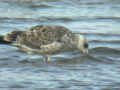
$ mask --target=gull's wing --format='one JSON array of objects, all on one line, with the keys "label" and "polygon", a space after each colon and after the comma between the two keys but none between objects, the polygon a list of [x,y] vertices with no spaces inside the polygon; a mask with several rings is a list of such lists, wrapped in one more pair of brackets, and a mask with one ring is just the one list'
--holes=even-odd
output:
[{"label": "gull's wing", "polygon": [[50,49],[51,51],[53,46],[55,48],[52,50],[56,50],[61,48],[62,47],[62,43],[66,42],[65,41],[65,39],[63,39],[64,36],[68,34],[68,35],[72,33],[71,31],[70,31],[66,28],[62,26],[58,26],[56,25],[52,26],[46,25],[38,25],[40,26],[35,26],[31,28],[30,28],[23,33],[17,37],[16,43],[21,47],[21,46],[25,46],[33,49],[44,49],[48,50]]}]

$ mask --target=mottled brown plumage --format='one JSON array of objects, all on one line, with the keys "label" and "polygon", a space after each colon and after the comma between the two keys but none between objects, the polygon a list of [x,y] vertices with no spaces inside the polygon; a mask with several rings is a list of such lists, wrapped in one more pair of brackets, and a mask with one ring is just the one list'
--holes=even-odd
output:
[{"label": "mottled brown plumage", "polygon": [[40,49],[40,46],[47,45],[52,43],[56,41],[56,42],[60,42],[62,38],[65,34],[69,35],[73,33],[66,28],[61,26],[56,26],[58,25],[54,26],[44,25],[39,25],[37,26],[32,27],[27,30],[21,35],[17,38],[17,40],[24,44],[28,46],[36,49]]},{"label": "mottled brown plumage", "polygon": [[65,27],[57,25],[39,25],[26,29],[28,30],[22,31],[17,31],[19,30],[13,31],[4,36],[4,40],[10,42],[12,42],[12,44],[20,48],[21,50],[30,54],[38,54],[47,55],[56,54],[61,52],[65,52],[69,51],[78,50],[80,49],[82,51],[83,49],[83,53],[85,51],[84,48],[85,50],[84,44],[88,44],[87,40],[82,36],[74,34],[74,33]]}]

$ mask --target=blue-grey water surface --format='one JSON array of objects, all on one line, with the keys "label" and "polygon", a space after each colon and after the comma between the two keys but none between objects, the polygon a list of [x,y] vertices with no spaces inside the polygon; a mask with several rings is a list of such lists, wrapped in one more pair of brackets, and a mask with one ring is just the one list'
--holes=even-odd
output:
[{"label": "blue-grey water surface", "polygon": [[84,35],[89,41],[90,46],[89,51],[89,57],[81,54],[60,54],[52,57],[52,61],[48,64],[44,63],[41,56],[37,55],[28,55],[24,53],[19,51],[16,47],[5,45],[0,45],[0,90],[12,90],[12,88],[16,88],[15,90],[32,90],[43,88],[55,88],[55,90],[67,89],[90,90],[120,90],[120,32],[120,0],[0,0],[0,34],[4,35],[5,34],[13,30],[23,30],[28,28],[40,24],[54,24],[61,25],[65,26],[74,32]]}]

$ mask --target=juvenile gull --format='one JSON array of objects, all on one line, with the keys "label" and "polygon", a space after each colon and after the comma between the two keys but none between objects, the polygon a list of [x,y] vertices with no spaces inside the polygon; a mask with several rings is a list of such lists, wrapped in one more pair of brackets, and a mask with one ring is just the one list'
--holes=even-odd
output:
[{"label": "juvenile gull", "polygon": [[26,29],[28,30],[22,31],[23,30],[19,31],[18,30],[10,32],[7,34],[3,36],[0,36],[0,43],[13,45],[19,48],[20,48],[20,50],[25,52],[29,54],[39,54],[45,57],[45,61],[46,59],[48,63],[50,61],[50,57],[49,56],[51,55],[60,53],[65,52],[76,51],[74,50],[79,51],[85,54],[88,54],[88,41],[81,35],[76,34],[71,31],[65,27],[64,26],[54,25],[39,25]]}]

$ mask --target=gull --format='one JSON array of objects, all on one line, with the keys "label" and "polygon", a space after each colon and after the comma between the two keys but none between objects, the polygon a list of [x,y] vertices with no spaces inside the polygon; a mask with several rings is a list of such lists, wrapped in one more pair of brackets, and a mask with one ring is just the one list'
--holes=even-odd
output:
[{"label": "gull", "polygon": [[12,45],[17,47],[22,51],[29,54],[38,54],[42,55],[47,62],[50,62],[50,56],[52,55],[61,53],[66,52],[80,51],[81,52],[84,54],[88,54],[88,43],[87,39],[83,36],[72,32],[72,31],[67,28],[63,26],[57,25],[35,25],[37,26],[33,26],[25,30],[16,30],[9,32],[5,35],[1,35],[0,38],[0,44],[5,44]]}]

